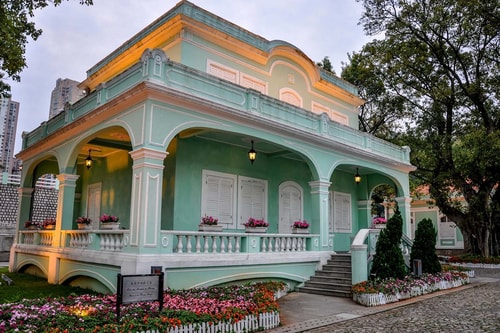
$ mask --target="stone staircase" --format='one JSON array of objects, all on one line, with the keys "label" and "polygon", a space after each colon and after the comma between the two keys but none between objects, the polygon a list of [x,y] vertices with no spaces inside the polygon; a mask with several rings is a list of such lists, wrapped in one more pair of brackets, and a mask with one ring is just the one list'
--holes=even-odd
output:
[{"label": "stone staircase", "polygon": [[306,293],[317,294],[328,296],[352,298],[351,288],[352,284],[351,265],[351,255],[346,253],[347,254],[334,254],[320,270],[315,272],[315,275],[311,277],[311,279],[305,282],[304,286],[299,288],[298,291]]}]

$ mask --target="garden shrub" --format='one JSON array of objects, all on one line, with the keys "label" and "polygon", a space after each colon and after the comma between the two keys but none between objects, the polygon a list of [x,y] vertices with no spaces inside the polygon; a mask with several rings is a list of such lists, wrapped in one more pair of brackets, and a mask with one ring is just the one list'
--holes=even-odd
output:
[{"label": "garden shrub", "polygon": [[390,218],[389,218],[385,229],[381,230],[376,246],[376,254],[375,254],[371,271],[371,278],[381,279],[390,278],[394,278],[403,279],[407,273],[402,252],[400,248],[402,233],[402,229],[403,221],[398,206],[396,205],[395,214]]},{"label": "garden shrub", "polygon": [[425,218],[418,223],[411,251],[410,260],[412,263],[414,259],[420,259],[422,264],[422,273],[428,273],[433,274],[441,271],[441,266],[435,249],[436,243],[437,232],[431,219]]}]

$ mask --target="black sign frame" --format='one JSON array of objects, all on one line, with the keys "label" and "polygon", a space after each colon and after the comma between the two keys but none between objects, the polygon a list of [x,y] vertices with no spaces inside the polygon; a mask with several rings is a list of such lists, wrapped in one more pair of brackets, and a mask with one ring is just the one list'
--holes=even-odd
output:
[{"label": "black sign frame", "polygon": [[122,304],[128,304],[137,302],[158,301],[160,312],[163,307],[163,298],[164,272],[157,274],[147,274],[127,275],[117,274],[117,294],[116,309],[117,321],[119,321],[120,313],[120,308]]}]

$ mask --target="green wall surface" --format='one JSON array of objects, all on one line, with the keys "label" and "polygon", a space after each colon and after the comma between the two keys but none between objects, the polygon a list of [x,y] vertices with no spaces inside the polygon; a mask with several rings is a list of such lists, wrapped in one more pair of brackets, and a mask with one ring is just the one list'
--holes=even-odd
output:
[{"label": "green wall surface", "polygon": [[290,161],[282,158],[270,158],[262,153],[258,154],[257,159],[253,165],[249,161],[247,155],[248,148],[241,148],[203,140],[195,138],[178,140],[178,150],[176,156],[176,163],[175,184],[176,200],[174,204],[174,213],[175,229],[196,230],[200,221],[201,211],[201,200],[202,170],[208,170],[267,180],[268,184],[268,212],[267,219],[270,224],[269,232],[277,232],[278,218],[278,196],[279,184],[285,181],[294,181],[303,187],[304,197],[304,218],[308,220],[310,213],[309,182],[311,178],[309,170],[304,162],[293,162],[292,167]]}]

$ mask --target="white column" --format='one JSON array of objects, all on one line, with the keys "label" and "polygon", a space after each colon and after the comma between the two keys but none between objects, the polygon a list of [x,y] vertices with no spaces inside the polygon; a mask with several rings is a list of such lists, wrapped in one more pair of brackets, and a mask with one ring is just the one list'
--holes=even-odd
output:
[{"label": "white column", "polygon": [[395,198],[395,199],[397,203],[403,219],[403,233],[409,237],[411,238],[411,215],[410,217],[411,209],[411,201],[412,201],[411,197],[407,196],[405,197],[399,197]]},{"label": "white column", "polygon": [[161,211],[163,171],[164,167],[163,162],[168,153],[164,151],[159,151],[148,148],[141,148],[129,153],[133,160],[133,172],[132,187],[130,220],[130,247],[137,247],[140,252],[148,248],[156,248],[158,245],[158,237],[161,226]]},{"label": "white column", "polygon": [[320,232],[320,249],[324,251],[333,251],[333,247],[329,243],[329,220],[328,216],[329,208],[329,204],[328,200],[329,196],[329,188],[332,182],[321,180],[308,182],[311,188],[312,219],[312,224],[311,226],[312,232]]}]

